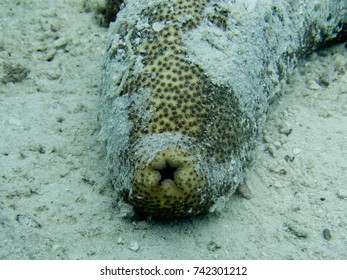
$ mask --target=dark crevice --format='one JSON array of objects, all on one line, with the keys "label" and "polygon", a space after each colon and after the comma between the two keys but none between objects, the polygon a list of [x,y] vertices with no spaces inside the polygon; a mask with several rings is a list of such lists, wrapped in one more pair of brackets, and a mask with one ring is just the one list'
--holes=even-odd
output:
[{"label": "dark crevice", "polygon": [[165,180],[170,180],[174,181],[174,175],[177,169],[177,168],[172,167],[169,165],[167,165],[162,169],[156,171],[159,171],[160,175],[161,179],[160,177],[159,185]]},{"label": "dark crevice", "polygon": [[336,44],[347,42],[347,21],[346,23],[342,23],[342,21],[338,26],[339,31],[336,36],[336,37],[323,43],[318,49],[319,50],[325,49],[330,47]]},{"label": "dark crevice", "polygon": [[103,20],[102,25],[106,27],[108,27],[111,22],[115,21],[117,14],[119,11],[121,6],[124,1],[122,0],[107,0],[104,7],[103,7],[99,9],[99,13],[103,16]]}]

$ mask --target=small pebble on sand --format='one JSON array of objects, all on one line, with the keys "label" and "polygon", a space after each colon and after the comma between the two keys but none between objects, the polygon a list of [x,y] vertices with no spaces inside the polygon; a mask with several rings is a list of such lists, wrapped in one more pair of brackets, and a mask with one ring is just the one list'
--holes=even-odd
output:
[{"label": "small pebble on sand", "polygon": [[132,251],[137,252],[139,249],[139,245],[137,241],[132,241],[129,245],[129,249]]}]

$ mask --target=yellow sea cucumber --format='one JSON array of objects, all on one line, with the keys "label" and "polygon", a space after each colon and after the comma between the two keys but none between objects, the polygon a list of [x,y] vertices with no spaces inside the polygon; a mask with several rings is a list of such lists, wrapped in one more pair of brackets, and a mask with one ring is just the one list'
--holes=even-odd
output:
[{"label": "yellow sea cucumber", "polygon": [[[138,213],[157,218],[183,218],[210,211],[219,198],[233,193],[242,180],[242,171],[256,138],[259,126],[264,119],[270,101],[280,89],[296,63],[298,57],[313,49],[323,42],[334,38],[345,31],[346,1],[293,1],[291,6],[284,1],[261,1],[251,9],[241,1],[203,0],[170,0],[135,1],[127,0],[124,8],[118,13],[116,22],[111,24],[109,32],[109,42],[102,75],[101,96],[101,134],[106,143],[109,169],[113,183],[123,200],[132,205]],[[300,3],[305,2],[305,9]]]}]

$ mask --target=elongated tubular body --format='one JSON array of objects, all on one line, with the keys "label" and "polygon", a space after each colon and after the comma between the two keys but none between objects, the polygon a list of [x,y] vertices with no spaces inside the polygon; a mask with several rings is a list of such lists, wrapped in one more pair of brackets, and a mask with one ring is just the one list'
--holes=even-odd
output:
[{"label": "elongated tubular body", "polygon": [[128,0],[109,29],[109,38],[102,75],[101,92],[101,136],[107,148],[107,164],[113,184],[123,200],[132,205],[137,212],[158,218],[182,218],[212,211],[214,203],[233,193],[242,180],[243,169],[272,100],[282,88],[296,64],[298,59],[323,44],[345,34],[347,18],[347,1],[342,0],[326,1],[310,1],[306,0],[280,1],[163,0],[137,1]]}]

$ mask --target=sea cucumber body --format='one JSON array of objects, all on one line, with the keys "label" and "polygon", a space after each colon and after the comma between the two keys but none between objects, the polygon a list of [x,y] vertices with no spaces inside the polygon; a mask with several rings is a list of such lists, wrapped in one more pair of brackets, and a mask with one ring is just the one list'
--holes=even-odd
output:
[{"label": "sea cucumber body", "polygon": [[116,22],[110,25],[109,38],[102,75],[101,92],[101,135],[106,144],[108,169],[115,188],[123,200],[132,205],[138,213],[159,218],[183,218],[211,211],[218,200],[233,193],[242,180],[242,172],[271,101],[281,89],[296,64],[299,57],[313,50],[323,43],[340,35],[347,22],[347,2],[342,0],[328,1],[286,1],[258,1],[257,5],[246,5],[245,1],[191,0],[173,0],[129,1],[117,16]]}]

